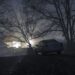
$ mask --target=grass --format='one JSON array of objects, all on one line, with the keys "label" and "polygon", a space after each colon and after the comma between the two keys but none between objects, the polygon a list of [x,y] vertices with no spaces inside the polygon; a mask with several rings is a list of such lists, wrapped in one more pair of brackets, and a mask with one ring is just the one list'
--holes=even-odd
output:
[{"label": "grass", "polygon": [[[69,75],[75,75],[75,71],[74,73],[75,69],[75,56],[63,55],[65,54],[61,55],[52,54],[48,56],[20,56],[16,57],[18,56],[10,57],[0,57],[0,75],[66,75],[64,74]],[[22,58],[22,62],[20,62],[21,60]]]}]

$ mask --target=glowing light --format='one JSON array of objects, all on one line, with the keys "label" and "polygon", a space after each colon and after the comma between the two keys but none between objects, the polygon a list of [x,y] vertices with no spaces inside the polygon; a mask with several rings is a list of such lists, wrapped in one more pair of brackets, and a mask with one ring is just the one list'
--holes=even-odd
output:
[{"label": "glowing light", "polygon": [[[24,42],[25,43],[17,41],[16,41],[13,41],[9,42],[5,42],[8,48],[14,47],[15,48],[28,48],[29,46],[29,44]],[[29,41],[32,47],[33,46],[34,47],[36,43],[36,41],[34,40],[29,40]]]},{"label": "glowing light", "polygon": [[[35,46],[35,41],[33,40],[29,40],[30,44],[33,46]],[[28,44],[29,43],[26,43],[26,47],[29,47]]]},{"label": "glowing light", "polygon": [[34,41],[33,40],[29,40],[30,44],[33,45],[34,45]]},{"label": "glowing light", "polygon": [[13,41],[12,43],[12,47],[19,48],[21,46],[20,42]]},{"label": "glowing light", "polygon": [[29,41],[32,46],[36,46],[34,45],[36,44],[34,40],[29,40]]}]

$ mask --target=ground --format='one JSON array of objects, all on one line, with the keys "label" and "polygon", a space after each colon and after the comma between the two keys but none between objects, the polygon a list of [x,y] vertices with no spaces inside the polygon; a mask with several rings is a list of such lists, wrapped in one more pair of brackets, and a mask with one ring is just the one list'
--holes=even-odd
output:
[{"label": "ground", "polygon": [[74,73],[75,69],[75,56],[71,55],[65,55],[63,54],[59,55],[55,54],[51,54],[48,56],[21,56],[7,57],[0,57],[0,75],[75,75],[75,71]]}]

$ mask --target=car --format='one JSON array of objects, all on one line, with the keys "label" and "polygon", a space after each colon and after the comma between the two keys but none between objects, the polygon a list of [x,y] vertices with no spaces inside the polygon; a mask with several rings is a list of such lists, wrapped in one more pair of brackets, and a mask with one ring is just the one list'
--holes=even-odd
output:
[{"label": "car", "polygon": [[38,45],[36,45],[36,47],[35,51],[36,55],[45,55],[56,52],[58,54],[59,54],[64,50],[63,43],[59,42],[54,39],[49,39],[51,40],[43,40],[38,43]]}]

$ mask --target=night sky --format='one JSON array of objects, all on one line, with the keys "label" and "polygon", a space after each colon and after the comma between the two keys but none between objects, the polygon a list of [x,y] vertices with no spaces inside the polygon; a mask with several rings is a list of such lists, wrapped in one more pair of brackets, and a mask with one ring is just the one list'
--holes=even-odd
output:
[{"label": "night sky", "polygon": [[[53,20],[46,19],[44,15],[43,17],[43,14],[41,14],[38,12],[34,10],[29,6],[31,5],[26,5],[29,3],[25,3],[28,1],[26,0],[23,4],[23,0],[7,0],[3,2],[0,7],[0,18],[1,22],[0,27],[1,25],[0,30],[0,38],[3,40],[5,37],[10,36],[14,36],[20,38],[23,42],[24,40],[23,34],[21,34],[21,30],[20,32],[19,28],[14,27],[20,24],[21,24],[20,26],[24,32],[25,35],[27,35],[26,37],[30,38],[28,39],[33,38],[34,38],[35,41],[37,41],[43,39],[56,39],[56,40],[61,42],[65,42],[65,38],[62,32],[58,30],[61,30],[61,27],[55,26],[57,25],[52,26],[51,30],[52,28],[52,30],[56,30],[58,31],[47,31],[49,32],[45,35],[41,37],[37,38],[34,37],[37,37],[37,35],[47,29],[52,24]],[[55,7],[54,9],[53,5],[51,5],[48,3],[46,2],[45,4],[45,0],[40,4],[39,3],[41,1],[36,1],[32,0],[31,3],[36,6],[38,3],[39,5],[36,7],[38,8],[40,7],[42,11],[43,8],[43,12],[45,12],[48,17],[49,13],[45,11],[45,9],[50,12],[54,14],[55,17],[57,17],[56,13],[55,12]],[[31,23],[32,26],[28,26],[30,27],[29,30],[29,34],[25,32],[27,32],[27,28],[23,25],[26,25],[27,21],[28,18],[29,20],[28,24],[29,23]],[[33,22],[35,25],[34,25],[35,27],[34,32],[33,29]],[[34,23],[34,19],[35,21],[36,19],[40,19],[38,20]],[[61,8],[63,12],[64,12],[63,8]],[[74,9],[74,5],[73,3],[73,7]],[[41,18],[41,19],[38,18],[42,17]],[[10,30],[9,28],[10,26]],[[31,36],[32,34],[32,37]]]}]

